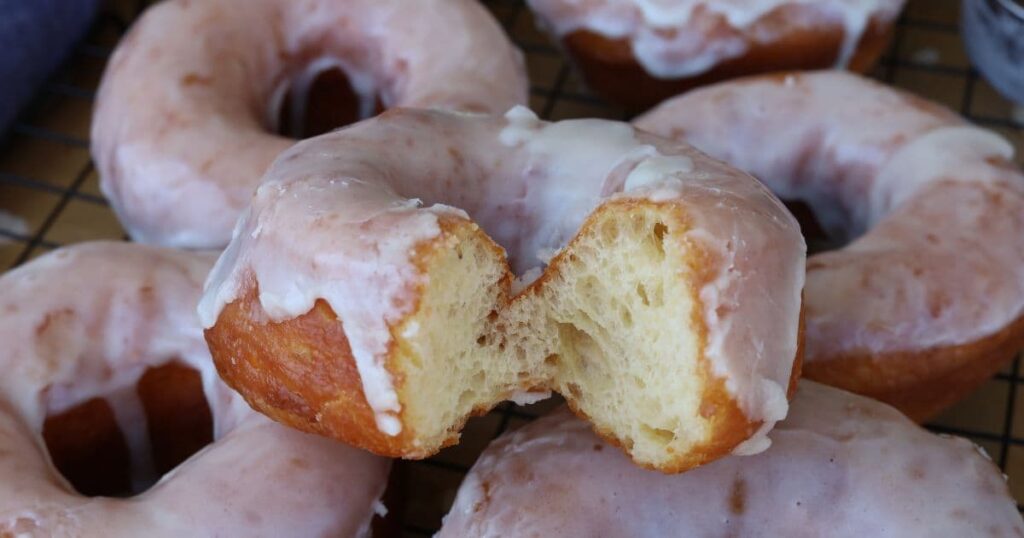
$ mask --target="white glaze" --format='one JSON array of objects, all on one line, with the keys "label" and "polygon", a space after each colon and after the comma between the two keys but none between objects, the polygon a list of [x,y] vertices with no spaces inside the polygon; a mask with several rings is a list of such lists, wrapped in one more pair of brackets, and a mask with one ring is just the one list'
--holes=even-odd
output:
[{"label": "white glaze", "polygon": [[623,186],[623,190],[628,191],[649,185],[661,183],[668,177],[672,177],[678,174],[685,174],[693,171],[693,164],[690,158],[682,156],[653,156],[638,164],[628,175]]},{"label": "white glaze", "polygon": [[431,107],[497,112],[526,101],[528,84],[521,56],[486,10],[473,0],[211,0],[197,1],[171,0],[155,4],[138,20],[111,58],[99,90],[92,130],[92,153],[101,177],[101,188],[132,237],[140,241],[189,248],[222,248],[228,241],[234,223],[245,208],[268,164],[295,141],[270,134],[289,79],[308,85],[319,67],[342,65],[362,98],[363,113],[373,109],[372,91],[379,91],[383,105]]},{"label": "white glaze", "polygon": [[772,431],[773,447],[756,456],[724,458],[680,475],[668,475],[639,468],[591,432],[586,424],[563,410],[494,441],[477,461],[463,483],[437,537],[613,536],[618,537],[684,536],[697,538],[729,536],[830,537],[841,538],[925,536],[935,538],[978,536],[1008,537],[1024,535],[1024,524],[1001,473],[976,446],[966,440],[929,434],[885,404],[805,381],[794,399],[790,416]]},{"label": "white glaze", "polygon": [[938,128],[922,134],[900,147],[878,171],[870,193],[866,228],[876,224],[894,209],[910,199],[920,191],[951,176],[961,182],[982,182],[992,184],[1007,180],[1008,175],[1005,169],[992,165],[992,161],[1012,162],[1014,155],[1013,146],[1005,139],[993,131],[971,126],[951,126]]},{"label": "white glaze", "polygon": [[[0,476],[0,534],[47,537],[110,536],[290,536],[355,535],[367,526],[386,481],[388,462],[363,452],[282,427],[251,411],[242,399],[218,380],[193,310],[205,276],[214,259],[211,254],[191,254],[122,243],[87,243],[55,251],[0,277],[0,338],[6,345],[0,356]],[[72,490],[46,456],[41,432],[45,418],[94,397],[107,397],[137,461],[148,444],[144,420],[135,391],[135,382],[146,369],[175,359],[199,371],[215,423],[215,442],[178,466],[147,491],[129,499],[84,498]]]},{"label": "white glaze", "polygon": [[[701,293],[708,339],[704,354],[751,421],[764,420],[767,429],[786,414],[785,392],[795,354],[803,274],[804,244],[794,220],[765,188],[748,176],[709,159],[688,147],[638,132],[623,123],[595,119],[545,123],[524,108],[514,108],[504,118],[418,110],[394,110],[360,124],[297,144],[272,165],[235,237],[210,276],[199,311],[204,327],[213,327],[223,307],[239,298],[254,277],[262,306],[274,321],[293,318],[309,312],[317,299],[324,299],[341,318],[368,400],[384,433],[396,432],[387,421],[401,408],[385,364],[392,326],[411,311],[422,275],[411,259],[415,247],[438,236],[438,217],[472,218],[505,249],[522,285],[539,275],[538,268],[569,241],[592,210],[606,200],[632,197],[682,205],[692,227],[683,238],[712,256],[708,270],[712,277]],[[636,187],[623,193],[624,184]]]},{"label": "white glaze", "polygon": [[857,238],[842,249],[814,255],[809,259],[806,292],[807,362],[825,361],[863,353],[887,354],[969,343],[1001,330],[1024,313],[1024,178],[1012,162],[1012,148],[995,133],[970,126],[949,110],[851,74],[822,72],[784,77],[763,77],[708,87],[671,100],[636,121],[640,128],[685,140],[713,156],[754,174],[783,198],[807,200],[825,229],[836,238]]},{"label": "white glaze", "polygon": [[[842,68],[849,62],[864,31],[871,20],[887,24],[895,20],[901,10],[904,0],[644,0],[528,0],[528,4],[544,23],[560,38],[575,31],[586,30],[611,38],[628,40],[639,63],[653,76],[666,79],[693,76],[710,70],[720,62],[746,54],[750,42],[769,42],[779,38],[778,32],[760,31],[749,35],[745,32],[774,10],[787,6],[802,6],[801,19],[791,21],[794,26],[837,24],[843,28],[843,43],[835,65]],[[707,35],[717,18],[723,19],[733,31]]]},{"label": "white glaze", "polygon": [[135,386],[129,385],[108,393],[104,396],[113,413],[115,422],[125,441],[131,458],[131,465],[130,474],[133,490],[140,491],[145,484],[151,484],[159,477],[152,459],[152,448],[149,435],[149,430],[144,407],[138,392]]},{"label": "white glaze", "polygon": [[543,391],[523,391],[512,394],[508,400],[520,406],[527,406],[547,399],[552,396],[552,392],[548,390]]}]

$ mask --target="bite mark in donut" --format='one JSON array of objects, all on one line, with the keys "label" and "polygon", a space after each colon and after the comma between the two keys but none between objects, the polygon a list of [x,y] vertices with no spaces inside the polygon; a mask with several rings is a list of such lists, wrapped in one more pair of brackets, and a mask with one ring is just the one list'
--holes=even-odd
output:
[{"label": "bite mark in donut", "polygon": [[520,107],[502,118],[417,110],[391,110],[375,119],[301,143],[281,156],[269,172],[235,238],[213,272],[200,308],[211,350],[223,378],[259,410],[282,422],[388,455],[421,458],[455,442],[466,418],[523,393],[557,390],[605,436],[623,447],[640,464],[675,473],[731,452],[763,450],[766,430],[785,414],[786,396],[799,354],[800,294],[804,246],[795,222],[778,201],[752,179],[691,150],[613,122],[584,120],[547,124]]}]

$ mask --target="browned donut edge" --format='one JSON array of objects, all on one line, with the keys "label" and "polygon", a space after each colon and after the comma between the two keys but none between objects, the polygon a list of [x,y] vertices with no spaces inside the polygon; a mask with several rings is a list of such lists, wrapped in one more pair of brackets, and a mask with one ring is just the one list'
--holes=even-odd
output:
[{"label": "browned donut edge", "polygon": [[[670,465],[652,466],[637,463],[646,468],[667,473],[680,473],[731,454],[735,447],[752,436],[762,425],[762,421],[750,421],[740,408],[736,399],[727,388],[725,380],[714,375],[709,361],[702,352],[699,361],[704,390],[701,399],[701,414],[711,422],[706,442],[692,448],[688,454],[680,454]],[[797,339],[797,348],[787,389],[787,396],[790,400],[794,396],[804,359],[804,313],[801,305]],[[690,245],[690,251],[699,252],[702,259],[699,263],[691,262],[691,271],[700,277],[693,284],[690,293],[699,304],[700,289],[716,276],[706,268],[711,265],[707,254],[694,245]],[[594,220],[594,216],[615,206],[628,206],[660,205],[654,202],[631,200],[626,199],[607,203],[597,209],[587,222]],[[699,333],[702,344],[700,349],[706,349],[707,331],[704,321],[698,313],[702,308],[694,312],[691,324]],[[595,433],[611,445],[624,448],[621,441],[612,432],[594,426]],[[575,403],[570,395],[564,395],[569,408],[576,416],[595,424]],[[550,275],[560,270],[561,254],[551,260],[551,264],[539,280],[542,281]],[[681,211],[675,211],[675,226],[685,230],[690,227]],[[579,233],[585,233],[586,222]]]},{"label": "browned donut edge", "polygon": [[[240,393],[254,409],[277,421],[300,430],[329,437],[383,456],[394,457],[425,458],[458,441],[457,431],[438,447],[424,447],[416,444],[416,434],[404,419],[404,409],[400,414],[404,427],[398,436],[388,436],[377,428],[374,412],[364,396],[362,382],[341,321],[330,306],[321,298],[307,314],[279,322],[271,321],[259,302],[256,282],[249,280],[240,298],[225,306],[213,327],[205,331],[205,336],[220,376],[228,385]],[[448,217],[439,217],[441,232],[438,237],[418,246],[413,260],[422,273],[429,266],[431,254],[451,237],[468,234],[480,234],[495,250],[495,255],[504,257],[504,252],[470,221]],[[404,380],[395,364],[393,349],[386,363],[397,392],[401,395]],[[328,406],[344,409],[344,413],[322,414]],[[421,293],[415,293],[417,303],[406,318],[416,316]],[[480,415],[489,409],[480,409]]]},{"label": "browned donut edge", "polygon": [[[401,413],[403,431],[393,438],[379,431],[362,389],[362,383],[340,320],[325,301],[319,300],[307,314],[280,322],[271,322],[259,302],[255,282],[249,281],[239,299],[225,306],[214,326],[204,333],[222,380],[242,395],[254,409],[275,420],[301,430],[326,436],[384,456],[416,459],[428,457],[457,442],[462,428],[470,416],[484,414],[500,402],[491,402],[476,409],[454,428],[441,446],[427,446],[418,442],[416,433],[404,419],[405,407]],[[705,380],[701,408],[713,417],[706,443],[677,458],[672,464],[658,467],[663,472],[680,472],[729,454],[739,444],[750,437],[761,425],[761,421],[749,421],[721,379],[714,376],[707,358],[700,356],[700,366]],[[415,255],[416,265],[425,271],[433,251],[449,242],[452,237],[470,235],[490,245],[496,255],[504,257],[504,251],[471,221],[442,217],[439,221],[442,232],[439,237],[420,246]],[[798,347],[788,389],[792,398],[803,360],[803,315],[801,311]],[[405,382],[392,354],[386,364],[401,399]],[[651,202],[619,201],[604,205],[594,212],[610,210],[610,206]],[[617,445],[621,445],[611,431],[596,431],[600,436]],[[557,256],[540,280],[559,270]],[[700,328],[702,338],[706,338],[702,320],[695,320],[694,326]],[[329,405],[345,413],[321,413]],[[568,396],[567,401],[578,415],[585,417]],[[417,316],[419,304],[406,317]]]},{"label": "browned donut edge", "polygon": [[[601,97],[634,112],[643,111],[669,98],[696,87],[734,78],[777,71],[822,69],[834,67],[841,48],[844,31],[842,25],[823,25],[812,28],[788,28],[780,38],[769,43],[758,43],[752,38],[763,27],[786,27],[788,18],[793,16],[790,10],[804,9],[800,6],[783,6],[762,17],[755,25],[744,32],[749,48],[744,55],[717,63],[712,69],[697,76],[673,79],[664,79],[651,76],[636,60],[628,40],[610,38],[585,30],[572,32],[562,39],[562,44],[575,62],[588,86]],[[872,18],[863,33],[848,67],[851,71],[866,72],[873,66],[889,43],[892,33],[892,24]],[[732,33],[724,19],[719,22],[723,32]]]},{"label": "browned donut edge", "polygon": [[923,350],[892,353],[878,356],[866,352],[808,362],[804,366],[804,374],[807,378],[880,400],[895,407],[917,422],[924,422],[960,400],[985,382],[1014,357],[1024,346],[1024,314],[999,331],[987,337],[960,345],[935,347]]}]

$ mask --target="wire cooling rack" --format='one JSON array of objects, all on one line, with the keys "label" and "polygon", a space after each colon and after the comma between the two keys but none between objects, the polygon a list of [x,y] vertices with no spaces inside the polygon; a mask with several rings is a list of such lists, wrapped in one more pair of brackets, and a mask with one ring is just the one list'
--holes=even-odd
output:
[{"label": "wire cooling rack", "polygon": [[[38,93],[35,101],[0,142],[0,269],[14,267],[40,254],[70,243],[100,239],[125,239],[125,234],[98,189],[98,177],[88,155],[88,134],[94,95],[104,66],[119,38],[148,2],[144,0],[118,1],[101,14],[85,42],[78,46],[66,64]],[[1024,107],[1016,107],[999,96],[969,65],[959,37],[957,0],[911,0],[896,28],[893,43],[871,76],[948,105],[973,121],[1002,133],[1017,147],[1018,162],[1024,154]],[[426,461],[397,463],[389,501],[406,536],[428,536],[437,530],[465,473],[490,440],[529,421],[557,404],[556,400],[525,407],[503,404],[487,415],[470,420],[461,443]],[[1022,381],[1018,359],[966,400],[928,426],[935,431],[967,437],[985,448],[1007,475],[1018,504],[1024,499],[1024,409],[1024,398],[1016,397]],[[521,0],[484,0],[487,6],[525,53],[532,83],[530,105],[542,117],[553,120],[577,117],[629,118],[626,114],[591,95],[551,41],[539,31]]]}]

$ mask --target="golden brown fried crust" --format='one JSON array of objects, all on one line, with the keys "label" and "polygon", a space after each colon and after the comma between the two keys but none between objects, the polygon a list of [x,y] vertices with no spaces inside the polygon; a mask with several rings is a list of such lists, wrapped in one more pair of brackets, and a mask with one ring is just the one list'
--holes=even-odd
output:
[{"label": "golden brown fried crust", "polygon": [[805,365],[805,374],[807,378],[880,400],[897,408],[914,420],[920,422],[930,419],[980,386],[1010,360],[1024,345],[1024,315],[992,336],[962,345],[938,347],[924,350],[888,354],[882,357],[866,353],[810,362]]},{"label": "golden brown fried crust", "polygon": [[[205,335],[221,378],[244,397],[253,408],[275,420],[301,430],[337,439],[382,455],[399,456],[411,449],[409,442],[413,433],[406,429],[394,438],[378,431],[373,412],[364,396],[361,381],[342,323],[325,301],[319,299],[311,311],[299,317],[279,322],[271,322],[259,303],[257,286],[252,282],[241,297],[224,308],[215,326],[206,331]],[[325,412],[330,407],[334,412]]]},{"label": "golden brown fried crust", "polygon": [[[663,470],[667,472],[681,472],[715,460],[728,455],[741,443],[749,438],[763,425],[761,421],[750,421],[740,409],[735,399],[726,388],[724,379],[713,377],[707,360],[702,358],[701,367],[705,381],[701,407],[715,410],[711,420],[711,432],[707,442],[694,449],[688,457],[680,461],[679,468],[674,470]],[[801,307],[797,348],[787,390],[787,398],[791,400],[795,393],[804,357],[804,315]]]},{"label": "golden brown fried crust", "polygon": [[[214,327],[205,331],[205,336],[221,378],[244,397],[253,408],[275,420],[304,431],[330,437],[387,457],[423,458],[432,455],[439,447],[423,447],[415,445],[416,433],[403,419],[403,429],[398,436],[388,436],[377,428],[374,412],[366,400],[361,379],[341,320],[324,300],[318,300],[310,311],[295,318],[277,322],[271,320],[259,302],[257,284],[251,279],[243,287],[241,298],[225,306]],[[442,232],[439,237],[420,246],[414,256],[422,272],[429,263],[431,253],[459,233],[474,233],[486,236],[473,223],[460,219],[443,218],[439,222]],[[392,375],[395,388],[401,397],[404,380],[393,360],[387,360],[387,369]],[[443,446],[454,444],[459,438],[456,429]],[[415,316],[419,300],[408,317]]]},{"label": "golden brown fried crust", "polygon": [[[662,79],[650,76],[637,61],[627,40],[610,38],[584,30],[569,33],[563,40],[563,44],[581,71],[589,87],[602,97],[635,112],[643,111],[668,98],[696,87],[742,76],[786,70],[804,70],[830,68],[834,66],[841,49],[844,29],[841,25],[802,27],[787,31],[782,37],[769,43],[756,42],[753,37],[766,29],[784,25],[801,6],[783,6],[766,15],[743,33],[747,38],[748,50],[744,55],[723,61],[707,72],[692,77],[673,79]],[[865,72],[872,67],[889,42],[892,32],[891,25],[872,19],[865,30],[849,65],[851,71]],[[717,32],[729,32],[726,21],[721,19]]]}]

